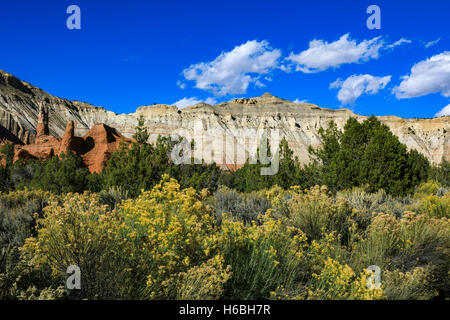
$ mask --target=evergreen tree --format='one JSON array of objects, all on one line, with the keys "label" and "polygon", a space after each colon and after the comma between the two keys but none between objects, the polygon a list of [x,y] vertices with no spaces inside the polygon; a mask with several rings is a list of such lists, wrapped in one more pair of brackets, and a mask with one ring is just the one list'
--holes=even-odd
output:
[{"label": "evergreen tree", "polygon": [[138,120],[138,124],[136,128],[135,135],[134,133],[133,137],[139,145],[143,145],[143,144],[147,143],[149,136],[148,132],[144,125],[145,121],[143,115],[140,115],[139,119]]},{"label": "evergreen tree", "polygon": [[11,177],[11,168],[13,160],[14,152],[14,145],[7,143],[0,148],[0,191],[8,191],[14,189],[13,183]]},{"label": "evergreen tree", "polygon": [[[241,192],[249,192],[263,189],[267,189],[275,185],[287,189],[292,186],[301,184],[303,177],[303,173],[300,169],[300,164],[298,158],[294,156],[293,151],[289,148],[288,143],[285,137],[283,137],[279,144],[278,171],[275,175],[261,175],[261,168],[269,166],[261,163],[259,158],[256,164],[250,164],[248,158],[244,166],[232,173],[223,175],[221,183],[231,188],[233,188]],[[268,146],[268,157],[272,157],[270,153],[270,146]],[[273,157],[271,161],[277,161]],[[259,150],[258,148],[257,154],[259,154]]]},{"label": "evergreen tree", "polygon": [[443,157],[441,163],[430,167],[430,171],[429,174],[430,178],[440,183],[444,186],[446,187],[450,187],[450,162],[448,161]]},{"label": "evergreen tree", "polygon": [[318,150],[310,149],[311,155],[315,157],[315,162],[312,166],[320,166],[319,174],[321,183],[326,185],[334,191],[350,188],[356,186],[369,185],[369,191],[375,191],[381,188],[392,195],[402,195],[412,192],[416,185],[427,178],[429,163],[425,157],[414,150],[408,151],[405,145],[399,142],[398,138],[393,134],[388,127],[380,122],[374,115],[361,123],[351,117],[347,122],[342,133],[332,121],[327,130],[320,130],[323,144]]},{"label": "evergreen tree", "polygon": [[88,181],[89,171],[79,156],[68,153],[61,155],[61,157],[55,156],[44,161],[36,160],[30,161],[26,164],[22,164],[18,163],[17,166],[23,168],[28,167],[31,172],[31,177],[23,177],[17,181],[18,188],[28,187],[29,188],[50,191],[57,193],[82,192],[88,189]]}]

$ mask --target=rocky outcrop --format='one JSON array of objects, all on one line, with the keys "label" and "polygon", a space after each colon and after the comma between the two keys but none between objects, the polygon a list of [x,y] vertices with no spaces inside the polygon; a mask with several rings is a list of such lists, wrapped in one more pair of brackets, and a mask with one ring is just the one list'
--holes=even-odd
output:
[{"label": "rocky outcrop", "polygon": [[72,150],[74,146],[74,140],[76,140],[74,134],[74,123],[73,121],[69,121],[66,128],[65,132],[60,143],[58,155],[64,154]]},{"label": "rocky outcrop", "polygon": [[39,110],[37,123],[36,128],[36,137],[39,138],[43,136],[48,136],[49,134],[48,117],[48,113],[42,101],[39,105]]},{"label": "rocky outcrop", "polygon": [[[85,103],[57,98],[0,70],[0,137],[6,132],[10,135],[9,140],[15,139],[24,143],[31,143],[36,139],[39,108],[39,103],[43,104],[48,116],[48,134],[57,137],[65,135],[66,124],[70,121],[74,121],[74,137],[82,137],[99,122],[118,130],[124,137],[130,138],[134,133],[138,118],[142,115],[145,120],[145,125],[150,133],[150,141],[155,141],[158,135],[170,135],[178,130],[182,129],[193,135],[195,130],[200,130],[202,135],[213,131],[219,135],[225,135],[239,137],[239,129],[255,129],[268,128],[279,129],[281,136],[287,137],[290,147],[303,163],[310,161],[307,150],[309,145],[316,147],[321,143],[318,131],[320,127],[327,127],[329,120],[334,120],[341,130],[349,117],[354,117],[361,121],[367,117],[358,115],[347,109],[332,110],[307,103],[295,103],[267,94],[258,97],[246,99],[237,99],[215,105],[210,105],[203,103],[179,110],[175,106],[165,105],[155,105],[140,107],[134,113],[121,115]],[[377,117],[392,130],[409,149],[416,149],[434,163],[441,161],[442,157],[450,161],[450,117],[445,117],[430,119],[405,119],[393,116]],[[225,167],[237,167],[246,160],[238,159],[224,150],[219,157]],[[256,139],[249,139],[248,144],[253,146],[257,143]]]},{"label": "rocky outcrop", "polygon": [[84,162],[91,172],[95,172],[99,173],[104,168],[112,153],[119,148],[121,142],[129,142],[130,140],[125,138],[115,129],[103,124],[95,124],[82,139],[77,142],[73,150],[75,150],[78,155],[80,155]]},{"label": "rocky outcrop", "polygon": [[34,143],[15,147],[14,163],[20,159],[26,160],[33,159],[45,160],[56,155],[60,156],[69,152],[80,156],[90,172],[95,172],[99,173],[105,166],[112,153],[119,148],[121,142],[125,142],[129,141],[114,129],[103,124],[94,125],[88,133],[82,137],[78,137],[74,136],[74,122],[70,121],[68,124],[62,139],[42,134],[37,136]]}]

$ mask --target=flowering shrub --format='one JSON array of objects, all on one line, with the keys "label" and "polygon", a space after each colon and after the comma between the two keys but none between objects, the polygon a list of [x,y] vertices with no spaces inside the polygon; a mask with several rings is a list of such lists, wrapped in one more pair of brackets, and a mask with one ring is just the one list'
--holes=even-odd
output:
[{"label": "flowering shrub", "polygon": [[191,267],[199,265],[211,257],[212,251],[217,246],[217,237],[214,231],[214,221],[210,208],[203,203],[208,193],[199,194],[192,188],[182,190],[176,180],[164,175],[162,181],[149,191],[143,191],[136,200],[126,200],[119,209],[120,215],[123,220],[120,227],[120,232],[124,238],[125,245],[123,254],[129,257],[130,269],[131,273],[146,275],[146,286],[142,296],[154,299],[164,298],[169,299],[177,297],[177,282],[181,273],[188,271]]},{"label": "flowering shrub", "polygon": [[212,258],[198,266],[193,267],[186,272],[180,274],[181,279],[179,283],[177,299],[194,299],[209,300],[221,298],[224,288],[224,284],[232,277],[231,266],[224,267],[224,257],[218,255]]},{"label": "flowering shrub", "polygon": [[[112,189],[108,192],[56,195],[39,191],[22,191],[0,194],[0,299],[303,299],[428,299],[450,297],[450,222],[446,205],[447,193],[435,196],[436,186],[423,187],[413,201],[398,212],[369,212],[372,205],[383,208],[380,197],[391,203],[399,203],[404,200],[391,198],[382,194],[365,194],[361,199],[371,200],[360,204],[357,189],[333,197],[325,187],[315,187],[308,191],[294,186],[287,191],[277,186],[245,195],[221,188],[216,195],[221,201],[218,207],[207,190],[183,189],[177,181],[164,174],[162,180],[149,191],[142,190],[136,199],[127,199],[126,190]],[[381,288],[368,290],[365,269],[372,264],[381,268]],[[81,269],[81,290],[66,289],[67,269],[72,264]],[[234,206],[226,203],[226,199],[242,201]]]},{"label": "flowering shrub", "polygon": [[424,267],[417,267],[410,271],[405,273],[398,270],[384,272],[384,293],[388,299],[399,300],[426,300],[434,298],[438,294],[437,290],[432,288],[430,284],[430,274]]},{"label": "flowering shrub", "polygon": [[294,196],[290,203],[290,216],[293,224],[307,234],[308,239],[319,239],[324,232],[336,231],[341,234],[346,238],[348,229],[351,224],[352,209],[346,200],[339,198],[335,200],[329,196],[328,192],[326,187],[316,186],[312,189]]},{"label": "flowering shrub", "polygon": [[306,299],[337,300],[343,299],[348,300],[352,299],[363,300],[383,299],[382,290],[380,289],[368,289],[366,286],[367,276],[364,272],[358,277],[348,265],[342,265],[337,261],[329,257],[327,257],[323,263],[323,268],[319,274],[312,274],[313,280],[307,291]]},{"label": "flowering shrub", "polygon": [[450,267],[450,221],[446,218],[431,218],[425,215],[406,212],[401,219],[389,214],[377,214],[367,231],[365,237],[356,244],[353,254],[353,266],[358,267],[377,265],[383,270],[409,272],[418,267],[426,268],[429,275],[428,280],[435,279],[431,284],[434,290],[439,290],[443,293],[449,291],[448,271]]},{"label": "flowering shrub", "polygon": [[303,255],[303,248],[306,243],[306,237],[301,230],[289,226],[285,219],[274,219],[269,210],[267,214],[260,217],[260,224],[253,221],[251,225],[246,225],[241,221],[236,221],[229,216],[224,215],[220,231],[218,248],[224,255],[226,264],[231,265],[233,276],[226,286],[225,297],[236,299],[259,299],[268,296],[270,292],[280,286],[289,287],[296,279],[298,270],[301,264],[301,259]]},{"label": "flowering shrub", "polygon": [[450,218],[450,193],[448,192],[440,197],[436,195],[431,195],[425,196],[415,205],[411,207],[414,210],[419,213],[425,214],[431,217],[441,218],[443,217]]},{"label": "flowering shrub", "polygon": [[108,213],[106,206],[99,204],[96,196],[87,192],[83,194],[67,194],[60,199],[54,198],[44,210],[44,217],[37,221],[39,229],[37,237],[28,238],[22,250],[24,257],[30,256],[30,262],[34,268],[50,268],[53,281],[65,286],[66,272],[69,265],[77,265],[82,270],[82,289],[79,293],[76,289],[73,294],[78,294],[82,297],[91,299],[100,298],[120,298],[122,290],[115,279],[124,275],[123,264],[116,257],[120,255],[121,247],[117,230],[119,218],[115,213]]}]

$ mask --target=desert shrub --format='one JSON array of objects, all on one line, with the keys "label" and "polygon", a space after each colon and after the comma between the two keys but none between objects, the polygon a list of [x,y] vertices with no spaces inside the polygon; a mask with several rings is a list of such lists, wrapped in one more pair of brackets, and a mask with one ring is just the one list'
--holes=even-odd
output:
[{"label": "desert shrub", "polygon": [[369,214],[376,212],[391,213],[399,217],[403,214],[406,206],[412,203],[412,199],[408,196],[404,197],[394,197],[388,194],[382,189],[374,193],[370,193],[361,187],[355,187],[350,190],[341,191],[337,193],[336,197],[346,199],[352,207],[364,213]]},{"label": "desert shrub", "polygon": [[210,203],[217,217],[220,219],[223,213],[230,213],[232,216],[247,222],[257,219],[259,214],[264,214],[271,206],[270,202],[265,198],[255,193],[246,194],[242,194],[226,187],[221,187],[213,194],[213,198]]},{"label": "desert shrub", "polygon": [[253,220],[250,226],[225,214],[222,221],[218,246],[219,252],[223,253],[226,264],[231,266],[233,274],[232,278],[225,285],[224,298],[237,299],[259,299],[269,297],[270,292],[282,287],[289,288],[295,281],[302,269],[300,268],[306,237],[301,231],[288,225],[286,219],[274,219],[269,211],[261,219],[259,225]]},{"label": "desert shrub", "polygon": [[433,299],[439,293],[434,289],[433,289],[430,283],[430,274],[424,267],[417,267],[407,272],[402,272],[398,270],[390,271],[388,270],[383,273],[383,293],[389,300],[426,300]]},{"label": "desert shrub", "polygon": [[[98,194],[92,193],[55,195],[48,192],[23,190],[0,195],[0,299],[309,299],[421,299],[448,298],[450,294],[450,280],[447,273],[450,268],[450,221],[444,213],[448,213],[448,193],[444,191],[438,196],[441,185],[432,182],[418,186],[414,199],[392,197],[381,190],[372,194],[361,188],[340,192],[335,197],[324,187],[315,187],[306,191],[296,185],[287,190],[278,186],[245,194],[221,186],[211,197],[208,190],[196,191],[192,188],[186,188],[166,174],[148,191],[143,190],[137,198],[128,198],[128,190],[123,187],[114,187]],[[68,265],[78,265],[81,270],[81,290],[65,290],[66,272]],[[364,270],[371,265],[377,265],[382,269],[381,289],[366,288],[367,275]],[[418,212],[404,211],[413,208]]]},{"label": "desert shrub", "polygon": [[441,187],[437,190],[436,194],[438,197],[442,197],[443,196],[449,192],[449,189],[446,187]]},{"label": "desert shrub", "polygon": [[268,200],[275,216],[280,215],[285,217],[289,217],[290,213],[290,202],[294,195],[299,193],[300,187],[292,186],[289,190],[285,190],[277,185],[275,185],[269,189],[260,191],[255,193],[258,197],[263,197]]},{"label": "desert shrub", "polygon": [[36,238],[28,238],[23,249],[24,255],[30,255],[34,268],[42,270],[50,269],[53,283],[57,285],[46,289],[55,291],[60,286],[64,286],[67,277],[66,270],[71,265],[77,265],[81,271],[81,290],[72,290],[68,296],[74,298],[100,299],[126,298],[129,288],[133,284],[128,282],[129,276],[126,269],[121,246],[121,237],[118,232],[120,221],[115,212],[108,212],[106,206],[100,205],[96,196],[88,193],[80,194],[73,194],[69,193],[58,200],[52,200],[44,210],[45,214],[43,218],[38,220],[38,234]]},{"label": "desert shrub", "polygon": [[355,273],[348,265],[343,265],[337,261],[329,257],[327,257],[323,262],[323,266],[319,274],[312,273],[313,279],[306,289],[306,299],[321,300],[370,300],[383,298],[382,289],[368,289],[366,285],[367,277],[366,273],[361,273],[358,277]]},{"label": "desert shrub", "polygon": [[181,279],[179,282],[177,297],[178,299],[197,300],[209,300],[218,299],[222,296],[224,288],[224,284],[229,280],[232,275],[231,268],[230,266],[224,267],[224,259],[222,256],[218,255],[201,264],[200,266],[194,266],[187,271],[180,274]]},{"label": "desert shrub", "polygon": [[423,198],[416,204],[412,207],[414,211],[433,217],[440,218],[444,217],[446,218],[450,218],[450,194],[448,193],[440,197],[436,195],[430,195]]},{"label": "desert shrub", "polygon": [[440,164],[432,166],[430,169],[429,178],[433,180],[437,181],[441,184],[446,187],[450,187],[450,162],[443,158]]},{"label": "desert shrub", "polygon": [[[193,290],[186,287],[203,273],[211,271],[212,262],[205,262],[212,257],[215,244],[214,229],[214,220],[210,210],[202,201],[206,199],[207,193],[200,195],[193,189],[181,189],[179,183],[165,175],[164,179],[151,190],[143,192],[137,199],[125,200],[113,210],[106,205],[101,205],[96,194],[67,194],[61,199],[52,201],[44,210],[46,215],[38,221],[39,230],[36,238],[31,237],[26,240],[22,255],[30,257],[25,262],[48,277],[46,287],[36,283],[35,277],[21,294],[40,297],[50,292],[59,293],[59,287],[65,283],[67,266],[76,265],[81,269],[81,290],[65,291],[67,298],[110,299],[177,298],[180,286],[192,294]],[[229,267],[224,266],[217,276],[224,281],[228,278]],[[193,285],[198,285],[200,281],[216,281],[215,275],[211,274],[205,278],[198,278]],[[219,291],[203,291],[204,295],[217,293]]]},{"label": "desert shrub", "polygon": [[[44,288],[48,286],[47,278],[45,275],[50,270],[37,270],[30,266],[27,259],[23,259],[20,249],[27,238],[36,235],[36,218],[42,217],[44,208],[53,196],[49,192],[24,190],[11,192],[7,194],[0,194],[0,299],[29,298],[40,298],[36,293],[39,288]],[[31,293],[31,288],[30,283],[34,283],[35,290]]]},{"label": "desert shrub", "polygon": [[129,199],[128,190],[125,190],[119,186],[112,186],[107,190],[103,190],[100,192],[98,194],[99,203],[102,204],[107,205],[111,211],[117,207],[117,206],[121,204],[123,200]]},{"label": "desert shrub", "polygon": [[441,185],[438,181],[431,180],[422,183],[416,187],[414,194],[414,199],[419,199],[429,195],[436,195],[438,191],[441,187]]},{"label": "desert shrub", "polygon": [[416,188],[414,195],[415,202],[408,206],[409,210],[424,214],[429,216],[438,218],[443,217],[450,218],[450,195],[447,190],[448,189],[442,187],[440,183],[436,181],[431,180],[421,184]]},{"label": "desert shrub", "polygon": [[447,273],[450,267],[449,251],[450,247],[450,221],[446,218],[435,218],[411,212],[406,212],[401,219],[389,214],[377,214],[363,237],[356,243],[352,252],[351,267],[358,269],[364,268],[370,265],[377,265],[384,271],[398,270],[402,272],[409,272],[418,267],[426,268],[429,273],[433,288],[440,291],[443,296],[447,296],[450,288]]},{"label": "desert shrub", "polygon": [[293,225],[305,232],[309,240],[316,240],[320,238],[324,232],[337,231],[342,237],[342,241],[347,241],[348,233],[348,229],[353,222],[351,218],[353,214],[352,209],[346,200],[339,198],[335,200],[329,195],[326,187],[322,187],[316,186],[305,193],[301,193],[293,197],[290,203],[290,215]]},{"label": "desert shrub", "polygon": [[120,214],[123,219],[121,230],[126,245],[122,253],[129,257],[129,265],[135,275],[144,275],[144,281],[137,281],[135,290],[142,291],[143,297],[155,299],[172,299],[177,297],[180,277],[181,274],[187,272],[190,268],[200,265],[212,256],[215,245],[213,218],[211,211],[204,203],[207,193],[199,194],[192,188],[182,190],[176,180],[164,175],[162,181],[149,191],[145,191],[135,200],[126,200],[120,208]]},{"label": "desert shrub", "polygon": [[297,269],[295,280],[290,287],[279,287],[270,293],[272,298],[279,299],[294,299],[298,300],[313,299],[331,299],[335,300],[342,299],[383,299],[382,289],[371,290],[367,288],[366,282],[368,274],[362,269],[357,273],[349,266],[345,262],[348,258],[348,254],[340,242],[338,234],[335,231],[330,233],[325,233],[321,239],[313,241],[303,248],[301,259],[301,267]]},{"label": "desert shrub", "polygon": [[35,224],[35,214],[40,217],[43,212],[43,208],[47,205],[51,194],[47,192],[30,190],[24,190],[1,194],[0,192],[0,249],[10,245],[17,247],[22,246],[26,238],[32,235]]}]

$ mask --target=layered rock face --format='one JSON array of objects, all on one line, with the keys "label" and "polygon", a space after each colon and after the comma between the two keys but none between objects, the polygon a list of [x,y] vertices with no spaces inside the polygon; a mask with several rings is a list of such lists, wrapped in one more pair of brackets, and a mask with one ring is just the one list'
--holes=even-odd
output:
[{"label": "layered rock face", "polygon": [[[199,137],[212,137],[207,143],[214,146],[214,161],[228,167],[238,167],[244,163],[246,158],[260,143],[259,130],[266,128],[278,131],[279,137],[268,136],[272,146],[280,139],[285,136],[290,146],[301,162],[306,163],[310,160],[307,151],[309,144],[316,148],[321,143],[318,131],[320,127],[327,127],[329,121],[334,120],[341,130],[348,118],[353,117],[361,121],[367,117],[357,115],[347,109],[333,110],[319,107],[313,104],[303,103],[298,104],[266,94],[260,97],[245,99],[237,99],[215,105],[200,104],[180,110],[171,105],[156,105],[139,107],[134,114],[118,114],[84,103],[57,98],[0,70],[0,137],[24,143],[30,143],[40,139],[37,132],[39,105],[48,112],[48,134],[57,138],[65,136],[67,122],[73,121],[73,126],[67,130],[74,132],[74,137],[86,136],[89,130],[101,122],[108,127],[114,128],[125,137],[130,138],[134,133],[138,118],[142,115],[150,135],[149,141],[154,141],[158,135],[168,136],[178,133],[196,139],[196,144]],[[383,116],[378,119],[390,128],[409,149],[413,148],[425,155],[432,163],[439,163],[442,157],[450,161],[450,143],[449,139],[450,117],[443,117],[431,119],[405,119],[393,116]],[[245,148],[245,156],[237,155],[236,149]],[[63,139],[63,145],[70,145],[76,141],[67,141]],[[226,136],[226,142],[216,143]],[[103,151],[110,152],[110,146]]]}]

